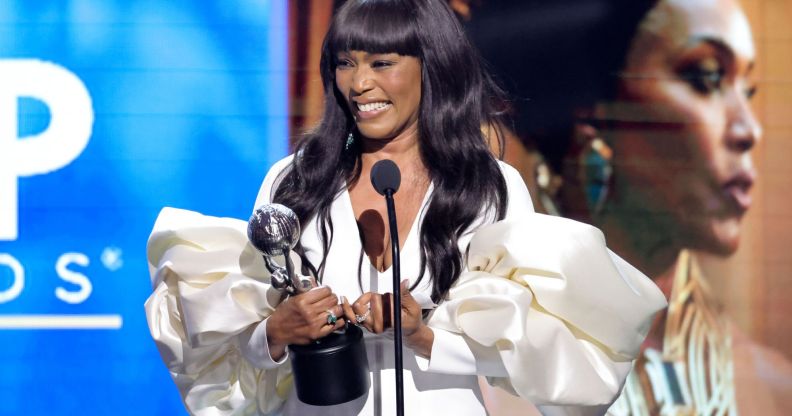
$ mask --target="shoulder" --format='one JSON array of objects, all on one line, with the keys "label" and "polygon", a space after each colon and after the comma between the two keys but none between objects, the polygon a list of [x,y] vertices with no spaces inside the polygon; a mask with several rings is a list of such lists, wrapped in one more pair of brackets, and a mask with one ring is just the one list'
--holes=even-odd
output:
[{"label": "shoulder", "polygon": [[[500,160],[496,160],[507,189],[507,207],[505,216],[502,220],[511,220],[518,219],[527,214],[534,213],[534,209],[530,194],[519,172],[507,163]],[[466,247],[472,234],[482,226],[493,223],[498,221],[497,215],[493,207],[488,207],[483,210],[476,221],[466,231],[466,238],[460,239],[460,247]]]},{"label": "shoulder", "polygon": [[527,193],[527,188],[519,172],[513,167],[507,163],[501,160],[497,160],[497,163],[506,183],[507,187],[510,191],[515,188],[525,188]]},{"label": "shoulder", "polygon": [[519,172],[513,167],[504,161],[503,160],[495,159],[502,173],[507,180],[516,178],[520,178]]},{"label": "shoulder", "polygon": [[271,202],[272,194],[277,185],[282,173],[284,173],[293,161],[294,155],[290,154],[284,158],[274,163],[270,168],[264,179],[260,188],[254,205],[254,209],[259,206]]},{"label": "shoulder", "polygon": [[265,182],[269,177],[276,177],[278,176],[287,169],[287,167],[291,165],[294,159],[295,155],[290,153],[289,155],[281,159],[273,164],[270,168],[265,178]]},{"label": "shoulder", "polygon": [[508,194],[508,208],[506,218],[512,218],[513,216],[523,214],[527,212],[534,212],[533,204],[527,187],[520,174],[515,168],[503,161],[497,160],[498,165],[506,183]]}]

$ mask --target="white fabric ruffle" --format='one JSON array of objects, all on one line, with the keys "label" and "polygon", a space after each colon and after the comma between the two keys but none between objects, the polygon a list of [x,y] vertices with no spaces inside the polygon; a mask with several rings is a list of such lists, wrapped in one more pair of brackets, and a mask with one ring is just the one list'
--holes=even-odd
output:
[{"label": "white fabric ruffle", "polygon": [[[647,333],[654,313],[666,306],[663,294],[648,278],[606,248],[603,234],[594,227],[566,219],[531,213],[519,221],[498,223],[480,228],[471,241],[467,269],[429,319],[428,326],[461,335],[486,348],[493,348],[506,369],[509,377],[491,377],[489,382],[507,389],[539,405],[584,406],[606,405],[616,398]],[[276,414],[291,389],[291,370],[288,361],[273,368],[256,368],[242,353],[240,344],[261,321],[270,315],[282,296],[269,285],[269,274],[260,255],[248,244],[245,221],[211,217],[188,211],[165,208],[157,220],[148,245],[148,257],[154,290],[145,305],[150,331],[190,413],[198,415]]]},{"label": "white fabric ruffle", "polygon": [[594,227],[568,219],[532,213],[518,222],[502,222],[480,228],[472,239],[468,256],[468,268],[452,288],[446,301],[440,304],[427,323],[431,326],[464,335],[480,344],[497,348],[509,378],[489,378],[490,383],[505,388],[538,405],[607,405],[617,396],[650,327],[653,315],[667,304],[662,292],[644,275],[606,248],[603,234]]},{"label": "white fabric ruffle", "polygon": [[149,328],[164,361],[177,385],[188,410],[195,415],[246,415],[269,414],[280,407],[290,388],[291,376],[289,362],[270,370],[257,369],[243,357],[240,351],[239,336],[270,315],[281,299],[281,294],[269,285],[269,275],[262,258],[248,242],[246,221],[211,217],[184,210],[165,208],[159,215],[148,243],[147,253],[154,291],[145,304]]}]

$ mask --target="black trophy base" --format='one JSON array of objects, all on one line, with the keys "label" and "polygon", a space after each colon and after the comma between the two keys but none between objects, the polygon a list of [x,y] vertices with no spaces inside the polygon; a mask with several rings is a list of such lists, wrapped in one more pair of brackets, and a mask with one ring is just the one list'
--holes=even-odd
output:
[{"label": "black trophy base", "polygon": [[344,331],[335,332],[311,344],[305,345],[290,345],[289,348],[296,392],[300,402],[316,406],[327,406],[341,404],[355,399],[367,393],[370,387],[369,370],[362,330],[355,325],[348,325]]}]

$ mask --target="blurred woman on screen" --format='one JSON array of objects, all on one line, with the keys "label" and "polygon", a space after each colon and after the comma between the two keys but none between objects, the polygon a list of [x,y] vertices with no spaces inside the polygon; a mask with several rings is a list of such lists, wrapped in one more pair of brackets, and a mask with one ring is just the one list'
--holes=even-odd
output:
[{"label": "blurred woman on screen", "polygon": [[[669,312],[658,318],[619,402],[610,411],[614,414],[719,414],[789,412],[792,367],[779,356],[746,341],[722,314],[689,249],[727,257],[738,248],[743,217],[752,204],[750,192],[757,174],[750,154],[761,137],[761,128],[749,104],[756,90],[753,79],[756,54],[747,18],[737,0],[587,0],[546,2],[486,1],[463,2],[469,33],[515,97],[516,135],[506,147],[506,159],[520,170],[533,192],[537,210],[582,220],[601,228],[616,251],[651,276],[669,298]],[[781,380],[755,388],[757,377]]]}]

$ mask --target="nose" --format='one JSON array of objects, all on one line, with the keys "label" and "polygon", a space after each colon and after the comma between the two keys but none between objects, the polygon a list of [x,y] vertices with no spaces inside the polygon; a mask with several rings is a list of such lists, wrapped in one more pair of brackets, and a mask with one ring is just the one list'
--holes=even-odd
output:
[{"label": "nose", "polygon": [[752,110],[748,98],[736,89],[732,95],[731,107],[727,137],[727,145],[732,149],[738,152],[746,152],[753,148],[761,138],[762,133],[762,129],[760,124]]},{"label": "nose", "polygon": [[357,95],[365,93],[373,88],[373,83],[372,76],[370,68],[366,65],[359,65],[355,70],[353,75],[352,84],[352,91]]}]

